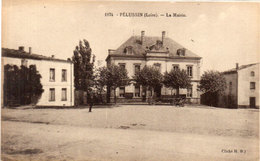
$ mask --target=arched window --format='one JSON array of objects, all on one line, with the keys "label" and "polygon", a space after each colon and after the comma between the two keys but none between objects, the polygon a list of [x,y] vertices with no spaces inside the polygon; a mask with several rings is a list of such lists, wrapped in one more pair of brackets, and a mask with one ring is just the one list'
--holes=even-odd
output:
[{"label": "arched window", "polygon": [[251,71],[251,76],[254,77],[255,76],[255,72],[253,71]]}]

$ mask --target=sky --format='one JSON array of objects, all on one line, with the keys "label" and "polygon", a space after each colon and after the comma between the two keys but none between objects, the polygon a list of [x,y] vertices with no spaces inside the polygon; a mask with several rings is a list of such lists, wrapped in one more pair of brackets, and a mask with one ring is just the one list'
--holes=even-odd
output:
[{"label": "sky", "polygon": [[[49,1],[45,0],[34,1],[28,0],[3,0],[2,9],[2,47],[14,49],[18,49],[18,46],[24,46],[26,51],[32,46],[32,53],[49,56],[53,55],[57,58],[66,59],[73,56],[73,51],[80,40],[84,39],[88,40],[92,49],[92,53],[96,55],[96,61],[102,62],[105,66],[105,60],[108,54],[108,49],[116,49],[132,35],[140,35],[143,29],[146,36],[157,36],[161,37],[161,32],[166,30],[166,36],[174,40],[193,52],[202,57],[201,64],[201,71],[215,70],[224,71],[235,67],[236,62],[240,65],[259,62],[260,50],[260,3],[246,2],[207,3],[159,2],[98,2],[92,2],[80,0]],[[178,13],[185,14],[187,17],[121,17],[116,15],[125,12],[125,13],[134,12],[165,14]],[[113,13],[113,17],[105,16],[105,13]]]}]

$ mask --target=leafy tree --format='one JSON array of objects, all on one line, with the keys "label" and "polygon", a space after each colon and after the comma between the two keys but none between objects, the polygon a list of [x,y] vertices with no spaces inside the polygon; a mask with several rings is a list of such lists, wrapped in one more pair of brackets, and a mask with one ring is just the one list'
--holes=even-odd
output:
[{"label": "leafy tree", "polygon": [[85,91],[89,94],[90,90],[91,92],[91,87],[93,87],[94,83],[94,77],[93,72],[95,59],[95,55],[92,55],[92,51],[91,49],[88,41],[84,39],[82,43],[81,39],[79,42],[79,45],[75,48],[73,57],[72,58],[74,65],[74,79],[75,89],[77,90],[81,90]]},{"label": "leafy tree", "polygon": [[175,70],[173,69],[168,73],[167,71],[164,75],[164,78],[163,83],[166,87],[174,89],[176,89],[177,93],[177,98],[179,95],[179,88],[187,88],[191,86],[191,81],[185,70],[181,70],[179,69]]},{"label": "leafy tree", "polygon": [[99,68],[95,70],[95,83],[94,83],[95,85],[94,86],[97,91],[98,95],[100,96],[100,100],[103,101],[102,96],[102,92],[106,91],[105,90],[105,88],[107,84],[107,79],[108,71],[106,67],[99,67]]},{"label": "leafy tree", "polygon": [[4,95],[5,105],[11,105],[16,104],[25,105],[33,103],[36,104],[41,96],[41,95],[43,91],[42,86],[40,82],[41,76],[38,72],[35,65],[30,65],[30,67],[28,68],[24,66],[21,66],[20,70],[16,65],[13,66],[8,64],[4,66]]},{"label": "leafy tree", "polygon": [[157,68],[152,66],[145,66],[138,72],[137,72],[133,78],[136,83],[137,84],[141,85],[152,90],[153,92],[156,87],[160,87],[162,86],[163,76]]},{"label": "leafy tree", "polygon": [[[26,92],[29,92],[30,90],[30,95],[29,95],[31,99],[31,103],[37,103],[42,94],[44,90],[42,88],[42,84],[40,83],[40,79],[42,78],[38,71],[37,70],[36,66],[34,65],[30,65],[29,68],[29,82],[27,86]],[[29,89],[28,87],[29,85]]]},{"label": "leafy tree", "polygon": [[4,66],[4,104],[7,105],[17,104],[20,103],[19,93],[19,68],[15,65],[13,66],[8,64]]},{"label": "leafy tree", "polygon": [[106,68],[102,68],[102,73],[101,71],[102,76],[99,81],[106,84],[108,88],[112,88],[110,89],[114,90],[114,101],[116,105],[116,88],[123,86],[129,85],[130,81],[128,75],[128,73],[126,69],[118,66],[118,65],[111,64]]},{"label": "leafy tree", "polygon": [[217,71],[212,71],[212,70],[204,73],[201,78],[199,87],[200,91],[204,92],[204,94],[206,98],[206,104],[211,105],[216,105],[217,99],[218,98],[217,96],[223,93],[226,87],[226,82],[225,78],[221,73]]}]

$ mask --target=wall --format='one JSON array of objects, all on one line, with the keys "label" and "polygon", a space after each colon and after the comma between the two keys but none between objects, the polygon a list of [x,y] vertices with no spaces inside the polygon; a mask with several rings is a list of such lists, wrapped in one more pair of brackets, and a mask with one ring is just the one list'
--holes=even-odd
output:
[{"label": "wall", "polygon": [[[50,61],[48,60],[41,60],[25,59],[29,61],[28,62],[27,66],[32,65],[36,65],[37,70],[38,70],[42,77],[41,79],[41,83],[43,87],[44,91],[42,95],[37,104],[37,106],[74,106],[74,89],[73,64],[69,62]],[[4,70],[3,65],[8,64],[12,65],[16,65],[20,67],[22,59],[18,58],[2,57],[2,70]],[[49,89],[51,88],[55,88],[55,101],[49,101]],[[67,100],[62,102],[61,97],[61,89],[66,87],[67,91]],[[50,68],[54,68],[55,70],[55,81],[51,83],[49,79],[50,75]],[[63,68],[67,70],[67,81],[63,82],[61,81],[62,75],[61,73]],[[2,76],[2,81],[3,79],[3,74]],[[4,73],[4,71],[1,72]]]},{"label": "wall", "polygon": [[[259,64],[258,64],[239,70],[238,77],[238,105],[242,107],[244,106],[245,107],[249,106],[249,98],[252,97],[256,97],[256,106],[260,107],[259,106],[259,83],[260,85],[259,78]],[[254,89],[250,89],[250,82],[255,82],[256,86],[256,88]],[[255,75],[253,78],[251,75],[251,71],[254,71]]]},{"label": "wall", "polygon": [[[235,108],[237,108],[237,78],[237,74],[236,72],[234,73],[224,74],[224,76],[226,80],[226,88],[223,94],[224,95],[219,96],[219,100],[218,102],[220,107]],[[232,85],[230,85],[230,82],[232,82]]]}]

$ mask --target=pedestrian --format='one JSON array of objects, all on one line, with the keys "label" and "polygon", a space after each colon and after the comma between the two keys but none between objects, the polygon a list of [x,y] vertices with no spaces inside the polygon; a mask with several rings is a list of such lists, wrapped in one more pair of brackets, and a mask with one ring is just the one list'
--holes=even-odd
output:
[{"label": "pedestrian", "polygon": [[94,98],[92,93],[90,94],[89,105],[89,112],[92,112],[92,107],[94,102]]}]

